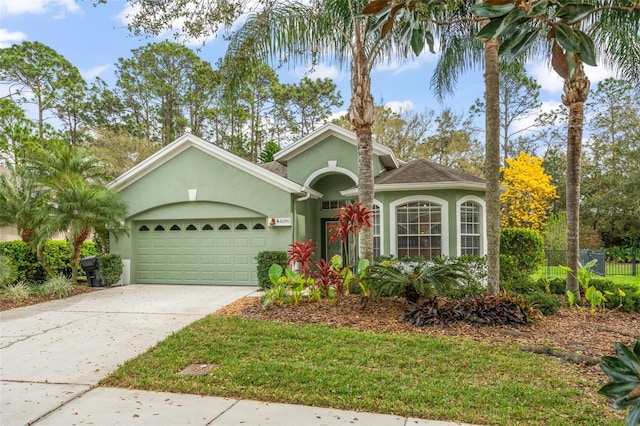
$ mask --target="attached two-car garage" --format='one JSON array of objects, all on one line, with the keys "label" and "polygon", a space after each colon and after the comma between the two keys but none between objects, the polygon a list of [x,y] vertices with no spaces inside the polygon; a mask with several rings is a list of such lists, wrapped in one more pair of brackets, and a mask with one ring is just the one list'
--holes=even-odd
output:
[{"label": "attached two-car garage", "polygon": [[292,210],[296,200],[308,193],[302,186],[192,135],[185,135],[163,148],[116,179],[109,186],[118,191],[130,207],[124,225],[129,231],[114,233],[109,241],[111,252],[119,254],[126,266],[123,281],[136,284],[243,285],[258,285],[256,256],[262,251],[285,250],[292,240],[293,232]]},{"label": "attached two-car garage", "polygon": [[256,283],[256,255],[266,247],[265,218],[243,219],[139,221],[133,223],[136,264],[134,282],[141,283],[246,285]]}]

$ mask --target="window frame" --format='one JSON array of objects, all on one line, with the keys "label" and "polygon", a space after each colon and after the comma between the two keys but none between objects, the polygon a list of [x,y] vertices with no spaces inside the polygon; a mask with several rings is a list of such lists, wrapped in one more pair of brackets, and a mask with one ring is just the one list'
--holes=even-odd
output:
[{"label": "window frame", "polygon": [[390,204],[390,230],[391,234],[390,245],[390,252],[398,258],[398,238],[397,207],[410,203],[421,202],[431,203],[440,206],[440,225],[441,229],[440,236],[441,240],[440,249],[440,256],[449,256],[449,212],[447,200],[438,197],[421,195],[415,195],[398,199]]},{"label": "window frame", "polygon": [[476,235],[474,234],[462,234],[462,223],[461,219],[462,209],[462,205],[468,202],[473,202],[479,206],[479,234],[480,238],[479,245],[480,253],[479,257],[484,257],[486,254],[487,243],[486,226],[486,201],[479,197],[473,195],[469,195],[461,198],[457,201],[456,206],[457,237],[457,256],[462,256],[462,235]]}]

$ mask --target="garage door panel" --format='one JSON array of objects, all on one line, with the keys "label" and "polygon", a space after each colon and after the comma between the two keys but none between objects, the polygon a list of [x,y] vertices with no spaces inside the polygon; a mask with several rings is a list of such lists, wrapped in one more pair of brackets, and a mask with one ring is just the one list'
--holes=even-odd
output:
[{"label": "garage door panel", "polygon": [[262,237],[260,238],[252,238],[251,241],[251,247],[257,249],[262,249],[266,248],[266,238]]},{"label": "garage door panel", "polygon": [[[262,219],[237,221],[231,220],[187,221],[183,220],[137,223],[133,225],[136,251],[136,278],[138,283],[174,283],[197,284],[257,284],[255,258],[258,252],[266,248],[266,229],[252,229],[252,223],[265,221]],[[241,222],[248,229],[236,229]],[[142,225],[146,226],[150,231],[139,231]],[[209,224],[214,230],[202,230]],[[219,229],[223,225],[229,226],[229,230]],[[162,227],[166,231],[153,231]]]},{"label": "garage door panel", "polygon": [[239,248],[246,248],[250,246],[249,239],[247,238],[237,238],[233,241],[234,247]]}]

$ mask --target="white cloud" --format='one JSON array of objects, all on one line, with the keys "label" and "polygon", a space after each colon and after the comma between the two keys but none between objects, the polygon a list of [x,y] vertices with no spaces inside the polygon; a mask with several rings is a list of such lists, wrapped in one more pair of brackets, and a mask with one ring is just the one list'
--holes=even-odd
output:
[{"label": "white cloud", "polygon": [[400,113],[408,111],[414,109],[414,105],[412,101],[408,100],[404,100],[406,101],[394,101],[386,102],[384,106],[389,109],[396,113]]},{"label": "white cloud", "polygon": [[0,15],[10,16],[10,15],[35,14],[40,14],[56,12],[58,13],[54,17],[64,16],[64,12],[76,12],[80,11],[80,8],[75,0],[2,0],[0,3]]},{"label": "white cloud", "polygon": [[327,121],[330,122],[336,119],[342,118],[348,114],[348,110],[342,110],[332,113],[328,118],[327,116]]},{"label": "white cloud", "polygon": [[557,74],[549,65],[546,61],[540,60],[527,66],[528,72],[537,82],[541,86],[541,90],[550,94],[556,95],[562,92],[564,83],[562,79]]},{"label": "white cloud", "polygon": [[557,109],[561,106],[561,102],[554,100],[551,100],[542,102],[540,107],[523,118],[514,121],[510,128],[510,133],[522,132],[526,135],[528,131],[525,129],[532,129],[534,124],[537,117],[543,113],[547,113],[553,111]]},{"label": "white cloud", "polygon": [[308,77],[308,78],[312,79],[329,78],[333,80],[337,80],[341,75],[340,70],[333,66],[329,66],[321,63],[314,66],[309,66],[302,68],[296,68],[294,71],[298,78]]},{"label": "white cloud", "polygon": [[105,71],[111,67],[110,63],[105,65],[97,66],[89,69],[81,71],[81,73],[82,77],[86,80],[91,80],[99,76]]},{"label": "white cloud", "polygon": [[27,39],[26,34],[18,31],[9,31],[3,28],[0,28],[0,48],[6,48],[14,44],[22,41]]},{"label": "white cloud", "polygon": [[426,63],[436,63],[439,58],[439,53],[433,54],[426,49],[416,58],[413,54],[408,58],[393,58],[386,62],[381,63],[374,68],[375,71],[384,72],[392,72],[393,76],[407,71],[417,69]]}]

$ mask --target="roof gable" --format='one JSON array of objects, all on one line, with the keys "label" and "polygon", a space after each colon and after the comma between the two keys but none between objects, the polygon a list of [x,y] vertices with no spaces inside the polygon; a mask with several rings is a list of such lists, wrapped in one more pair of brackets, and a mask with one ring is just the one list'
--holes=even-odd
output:
[{"label": "roof gable", "polygon": [[[274,160],[286,165],[289,160],[326,139],[327,137],[334,136],[357,147],[357,141],[355,133],[332,123],[328,123],[284,149],[275,154]],[[399,163],[392,151],[387,147],[377,143],[373,143],[373,153],[378,156],[385,167],[390,169],[398,167]]]},{"label": "roof gable", "polygon": [[300,185],[248,161],[198,137],[190,134],[185,134],[121,175],[109,184],[108,187],[120,191],[161,166],[189,148],[195,148],[211,156],[290,193],[305,193],[310,191]]}]

